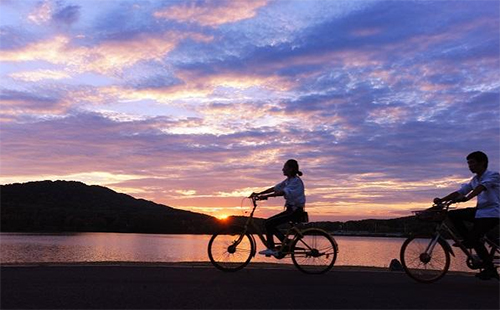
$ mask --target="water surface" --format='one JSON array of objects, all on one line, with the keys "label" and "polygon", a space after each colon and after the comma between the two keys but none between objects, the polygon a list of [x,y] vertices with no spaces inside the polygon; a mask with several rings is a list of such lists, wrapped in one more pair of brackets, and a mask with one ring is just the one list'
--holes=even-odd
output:
[{"label": "water surface", "polygon": [[[1,250],[0,263],[19,263],[56,262],[68,263],[83,262],[209,262],[207,250],[210,235],[181,235],[114,233],[62,233],[52,234],[30,233],[0,233],[0,244]],[[335,266],[355,266],[388,267],[391,260],[395,258],[399,259],[399,252],[404,238],[363,237],[334,236],[340,248]],[[452,257],[450,270],[470,271],[465,264],[465,256],[456,250],[457,257]],[[292,260],[288,257],[281,260],[256,255],[251,262],[273,262],[291,264]],[[258,241],[257,250],[265,249],[263,245]]]}]

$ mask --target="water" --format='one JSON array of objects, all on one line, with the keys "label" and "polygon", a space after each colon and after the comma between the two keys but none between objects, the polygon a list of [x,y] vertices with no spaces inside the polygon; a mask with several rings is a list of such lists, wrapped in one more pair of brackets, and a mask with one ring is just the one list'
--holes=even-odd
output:
[{"label": "water", "polygon": [[[85,262],[208,262],[207,246],[210,235],[172,235],[150,234],[100,233],[60,233],[56,234],[24,233],[0,233],[0,263],[21,263],[58,262],[66,263]],[[340,248],[335,266],[355,266],[388,267],[391,260],[395,258],[399,259],[399,252],[404,239],[400,238],[360,237],[334,236]],[[456,257],[452,257],[450,270],[471,272],[465,265],[465,256],[457,248]],[[251,262],[267,262],[292,264],[291,259],[287,257],[281,260],[256,255]],[[265,249],[263,245],[258,241],[257,250]]]}]

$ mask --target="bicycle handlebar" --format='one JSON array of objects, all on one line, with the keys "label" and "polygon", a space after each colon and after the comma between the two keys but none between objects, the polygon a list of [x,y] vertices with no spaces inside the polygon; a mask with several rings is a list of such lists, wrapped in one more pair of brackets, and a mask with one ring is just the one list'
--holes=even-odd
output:
[{"label": "bicycle handlebar", "polygon": [[454,201],[450,200],[451,201],[443,201],[439,203],[434,203],[432,208],[440,209],[443,210],[443,209],[448,210],[451,205],[456,203],[458,202]]},{"label": "bicycle handlebar", "polygon": [[249,198],[253,200],[253,201],[264,200],[268,200],[269,197],[267,196],[258,196],[257,195],[248,197]]}]

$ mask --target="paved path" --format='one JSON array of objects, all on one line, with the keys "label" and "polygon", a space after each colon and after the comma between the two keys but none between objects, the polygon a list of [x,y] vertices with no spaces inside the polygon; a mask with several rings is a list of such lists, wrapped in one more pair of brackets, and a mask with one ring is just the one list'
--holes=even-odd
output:
[{"label": "paved path", "polygon": [[479,281],[471,275],[449,274],[437,283],[428,285],[416,283],[403,273],[368,269],[356,269],[336,268],[324,275],[306,275],[291,267],[275,267],[255,264],[236,273],[224,273],[206,264],[189,265],[138,265],[110,266],[100,265],[46,266],[1,266],[1,309],[21,308],[26,309],[41,309],[45,308],[60,309],[169,309],[173,308],[180,309],[322,309],[499,309],[499,281]]}]

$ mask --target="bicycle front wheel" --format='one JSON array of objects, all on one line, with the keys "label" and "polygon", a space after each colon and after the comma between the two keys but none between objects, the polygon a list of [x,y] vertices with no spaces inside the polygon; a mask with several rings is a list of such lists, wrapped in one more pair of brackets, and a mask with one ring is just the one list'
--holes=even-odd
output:
[{"label": "bicycle front wheel", "polygon": [[296,236],[291,246],[291,255],[294,265],[301,271],[308,274],[321,274],[330,270],[333,266],[336,260],[338,249],[336,242],[326,231],[319,229],[312,228],[302,231],[301,235]]},{"label": "bicycle front wheel", "polygon": [[223,271],[237,271],[245,267],[250,261],[255,250],[255,246],[252,237],[248,234],[243,234],[244,230],[242,227],[238,229],[233,229],[214,234],[211,238],[208,245],[208,253],[211,263],[217,268]]},{"label": "bicycle front wheel", "polygon": [[446,241],[439,239],[432,249],[431,246],[432,238],[428,236],[412,236],[403,243],[400,254],[401,262],[407,275],[418,282],[427,283],[435,282],[444,276],[448,270],[450,265],[450,255],[445,243]]}]

